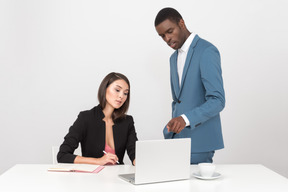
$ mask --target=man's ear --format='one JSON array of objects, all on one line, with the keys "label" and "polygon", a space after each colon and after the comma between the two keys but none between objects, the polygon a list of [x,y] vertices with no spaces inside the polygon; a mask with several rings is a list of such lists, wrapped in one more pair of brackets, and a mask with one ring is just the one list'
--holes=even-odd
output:
[{"label": "man's ear", "polygon": [[185,23],[183,19],[179,19],[181,20],[178,22],[179,27],[182,29],[186,29],[186,27]]}]

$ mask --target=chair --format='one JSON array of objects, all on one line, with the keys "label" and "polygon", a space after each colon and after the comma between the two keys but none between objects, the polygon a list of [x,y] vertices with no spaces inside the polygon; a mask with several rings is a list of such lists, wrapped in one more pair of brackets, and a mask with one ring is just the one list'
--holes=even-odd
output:
[{"label": "chair", "polygon": [[[53,164],[57,164],[58,163],[57,160],[57,155],[59,151],[59,146],[52,146],[52,160]],[[81,147],[79,144],[79,146],[74,152],[75,155],[79,155],[80,157],[82,155],[81,151]]]}]

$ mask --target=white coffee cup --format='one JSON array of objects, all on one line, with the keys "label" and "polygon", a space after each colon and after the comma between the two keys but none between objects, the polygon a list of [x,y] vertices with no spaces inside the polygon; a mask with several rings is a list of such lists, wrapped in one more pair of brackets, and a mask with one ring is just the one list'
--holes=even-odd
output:
[{"label": "white coffee cup", "polygon": [[216,167],[215,164],[211,163],[199,163],[198,165],[200,173],[201,176],[204,177],[208,177],[206,178],[212,177]]}]

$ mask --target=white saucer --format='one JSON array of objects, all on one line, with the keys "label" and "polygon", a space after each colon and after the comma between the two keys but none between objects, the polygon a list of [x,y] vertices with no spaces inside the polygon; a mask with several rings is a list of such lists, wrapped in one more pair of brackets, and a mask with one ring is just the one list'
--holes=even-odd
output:
[{"label": "white saucer", "polygon": [[198,172],[194,173],[193,172],[193,176],[199,179],[208,180],[216,179],[222,176],[221,175],[221,174],[216,172],[210,177],[202,177],[200,173]]}]

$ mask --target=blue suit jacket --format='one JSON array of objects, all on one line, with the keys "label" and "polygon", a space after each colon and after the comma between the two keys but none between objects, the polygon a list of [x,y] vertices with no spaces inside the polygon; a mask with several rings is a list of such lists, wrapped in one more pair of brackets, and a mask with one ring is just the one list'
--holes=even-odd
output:
[{"label": "blue suit jacket", "polygon": [[180,87],[177,69],[177,59],[178,51],[175,51],[170,58],[170,69],[171,87],[173,100],[172,105],[172,118],[185,114],[190,122],[190,126],[185,127],[179,134],[168,132],[166,126],[163,131],[165,139],[174,138],[191,138],[191,151],[192,153],[213,151],[224,147],[222,134],[220,117],[219,113],[225,107],[225,98],[220,60],[220,54],[215,46],[196,35],[193,40],[190,46],[185,63]]}]

